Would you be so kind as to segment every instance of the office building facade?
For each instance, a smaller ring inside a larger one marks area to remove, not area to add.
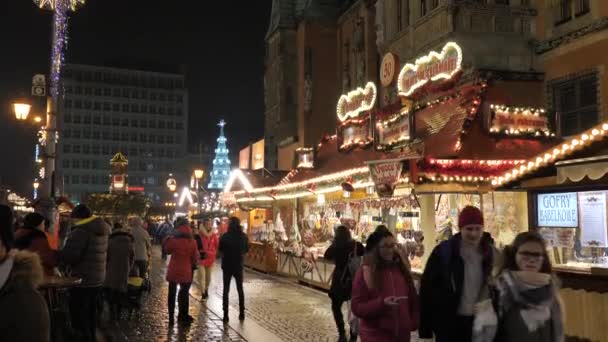
[[[188,111],[188,93],[185,87],[183,75],[176,73],[164,73],[83,65],[67,64],[62,79],[63,95],[60,104],[60,113],[58,124],[60,131],[57,166],[58,173],[56,178],[63,193],[76,200],[83,201],[88,193],[108,192],[109,186],[110,159],[117,152],[122,152],[128,160],[128,182],[131,189],[146,193],[155,203],[169,196],[165,183],[169,173],[178,174],[185,172],[179,168],[186,156]]]

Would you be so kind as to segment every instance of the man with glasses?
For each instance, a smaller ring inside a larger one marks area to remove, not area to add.
[[[436,342],[453,341],[470,342],[472,338],[472,333],[475,304],[488,296],[487,283],[492,271],[494,259],[494,242],[489,233],[484,232],[482,212],[477,208],[472,206],[467,206],[460,212],[458,220],[459,233],[436,246],[429,258],[420,284],[421,314],[419,333],[420,339],[432,339],[434,334]]]

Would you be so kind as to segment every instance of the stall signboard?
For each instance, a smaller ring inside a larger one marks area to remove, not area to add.
[[[396,186],[399,181],[403,166],[402,159],[394,159],[396,160],[382,161],[374,161],[368,162],[371,178],[375,185],[376,191],[379,197],[391,197],[393,194]]]
[[[390,119],[376,124],[377,149],[381,150],[401,147],[401,146],[411,139],[411,135],[410,116],[408,112],[404,112],[396,115]]]
[[[414,64],[408,63],[402,68],[398,78],[398,91],[400,96],[410,96],[416,90],[430,82],[452,79],[461,69],[462,65],[462,51],[459,45],[453,42],[448,42],[443,48],[441,52],[432,51],[427,55],[417,59]]]
[[[388,87],[396,80],[398,64],[398,57],[394,54],[389,52],[384,55],[381,64],[380,71],[380,75],[381,85],[384,87]]]
[[[338,117],[341,122],[348,120],[350,118],[357,118],[360,113],[373,109],[375,105],[377,97],[377,88],[373,82],[368,82],[364,88],[358,88],[352,91],[347,94],[343,94],[340,98],[337,105],[337,113]]]
[[[593,191],[591,192],[580,192],[579,194],[580,217],[581,243],[583,247],[608,247],[608,239],[606,207],[606,191]]]
[[[338,142],[339,150],[348,150],[349,148],[358,146],[363,147],[373,142],[371,123],[369,116],[367,118],[339,126],[338,131]]]
[[[572,228],[578,227],[578,198],[576,192],[572,192],[568,193],[554,193],[538,194],[537,199],[537,222],[539,227]]]
[[[491,132],[496,133],[505,132],[511,134],[542,132],[543,133],[549,133],[548,120],[543,110],[516,108],[511,108],[503,106],[492,105],[491,109],[493,113],[491,121],[490,130]]]

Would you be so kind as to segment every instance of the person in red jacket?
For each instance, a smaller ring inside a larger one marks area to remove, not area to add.
[[[175,302],[177,287],[179,283],[178,306],[179,304],[178,322],[186,324],[192,323],[194,319],[188,314],[189,304],[189,291],[193,278],[193,271],[196,267],[199,257],[199,252],[195,241],[192,234],[192,229],[189,227],[187,219],[181,217],[176,220],[177,233],[167,238],[163,244],[167,254],[171,255],[166,276],[166,279],[169,283],[168,303],[169,315],[169,323],[173,324],[174,320]]]
[[[219,242],[218,234],[214,231],[211,219],[208,218],[203,221],[204,226],[200,231],[200,235],[202,240],[203,248],[205,252],[205,259],[200,260],[199,275],[199,282],[204,299],[208,298],[208,291],[211,279],[214,264],[216,259]]]
[[[40,256],[42,263],[45,275],[50,276],[55,274],[55,268],[58,263],[58,252],[51,248],[48,238],[44,230],[45,228],[45,217],[38,213],[30,213],[25,216],[24,220],[23,227],[18,229],[15,234],[15,248],[23,250],[27,250],[35,252]]]
[[[358,271],[353,282],[352,295],[352,311],[360,319],[359,334],[362,342],[409,342],[411,333],[417,329],[419,313],[418,298],[411,274],[403,257],[399,253],[395,239],[390,232],[374,232],[369,238],[380,242],[364,257],[363,265]]]

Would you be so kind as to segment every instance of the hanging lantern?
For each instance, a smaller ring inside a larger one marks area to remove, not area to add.
[[[342,188],[345,192],[349,192],[349,193],[354,191],[353,181],[353,177],[351,176],[346,179],[346,181],[341,184]]]

